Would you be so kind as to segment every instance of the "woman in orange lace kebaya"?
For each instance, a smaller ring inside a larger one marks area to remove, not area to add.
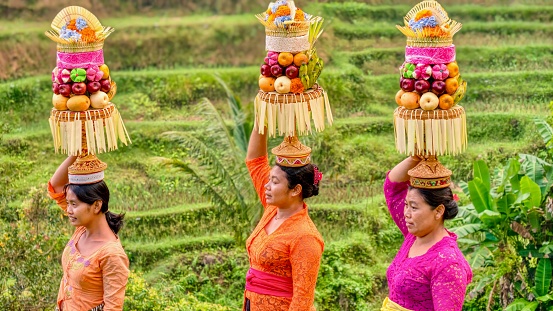
[[[103,179],[103,171],[92,174],[68,175],[68,168],[74,162],[76,157],[69,156],[59,167],[49,182],[48,187],[49,194],[66,213],[71,224],[77,228],[65,248],[62,257],[63,276],[58,293],[56,310],[67,311],[102,311],[119,311],[123,309],[125,290],[129,272],[129,261],[123,249],[117,234],[122,224],[123,216],[108,211],[109,191]]]
[[[324,245],[323,239],[308,214],[308,208],[303,199],[319,194],[319,182],[322,177],[316,166],[310,164],[291,167],[277,164],[271,169],[268,160],[266,135],[259,134],[256,127],[252,132],[248,149],[246,163],[255,187],[264,209],[262,218],[246,242],[250,265],[246,278],[246,287],[243,311],[278,311],[282,310],[307,311],[315,310],[313,303],[317,277]],[[309,148],[300,144],[296,139],[296,143],[310,150]],[[279,163],[279,155],[276,162]]]

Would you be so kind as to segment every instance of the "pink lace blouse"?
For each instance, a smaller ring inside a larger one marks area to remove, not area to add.
[[[472,276],[471,268],[457,245],[457,236],[449,231],[449,237],[445,237],[433,246],[423,255],[409,258],[408,253],[416,238],[408,232],[404,218],[403,213],[408,187],[408,182],[397,183],[390,181],[387,176],[384,185],[384,192],[389,211],[394,221],[404,236],[404,241],[396,256],[387,270],[387,277],[389,289],[389,298],[403,307],[415,311],[461,311],[467,286],[471,282]]]

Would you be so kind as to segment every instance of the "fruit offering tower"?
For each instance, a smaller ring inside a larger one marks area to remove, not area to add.
[[[455,155],[464,151],[467,146],[467,140],[466,117],[464,109],[458,104],[465,94],[467,82],[462,79],[455,59],[456,55],[453,37],[461,28],[461,24],[449,18],[447,13],[437,1],[427,0],[419,3],[408,12],[404,19],[405,26],[396,26],[400,31],[407,36],[407,45],[405,49],[405,61],[400,68],[400,89],[396,95],[396,102],[399,106],[394,113],[394,120],[396,147],[399,152],[414,155]]]
[[[323,68],[323,60],[318,57],[314,44],[322,33],[323,18],[305,13],[290,0],[280,0],[270,4],[266,11],[255,16],[265,26],[267,54],[261,67],[261,74],[259,78],[259,85],[260,89],[255,99],[255,117],[260,133],[264,133],[264,127],[267,126],[268,134],[273,137],[277,134],[286,137],[310,134],[312,121],[316,131],[322,131],[325,127],[325,114],[328,123],[332,124],[333,119],[327,95],[323,88],[317,84],[317,80]]]
[[[130,139],[117,109],[111,101],[116,92],[116,83],[111,79],[110,70],[104,61],[103,50],[104,40],[115,30],[110,27],[104,27],[92,13],[82,7],[72,6],[65,8],[58,13],[51,24],[51,29],[44,34],[57,43],[57,63],[52,72],[53,107],[49,121],[56,151],[79,156],[74,165],[82,167],[79,171],[89,174],[96,169],[102,172],[107,165],[96,158],[95,154],[111,151],[118,148],[118,139],[124,144],[130,143]]]

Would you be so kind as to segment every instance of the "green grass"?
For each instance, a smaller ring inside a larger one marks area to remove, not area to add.
[[[143,1],[131,8],[119,0],[110,3],[121,10],[99,11],[102,23],[115,27],[116,31],[105,43],[105,58],[118,85],[118,93],[114,100],[123,117],[134,144],[98,156],[109,165],[106,176],[111,193],[110,207],[117,212],[126,212],[126,223],[120,235],[134,271],[143,271],[151,285],[169,298],[182,292],[192,292],[198,300],[218,303],[236,309],[240,307],[248,261],[243,246],[236,246],[232,230],[232,211],[224,211],[210,204],[199,192],[188,176],[160,164],[158,157],[186,158],[188,150],[160,136],[167,131],[184,131],[204,136],[201,119],[191,106],[207,96],[227,118],[225,94],[212,75],[218,73],[241,99],[246,111],[250,111],[257,89],[258,65],[264,56],[264,31],[251,12],[260,12],[267,3],[239,0],[232,7],[218,0],[187,2],[171,12],[165,10],[172,0],[156,0],[156,9],[147,10]],[[401,242],[400,234],[388,215],[382,192],[382,182],[387,171],[406,156],[395,151],[392,117],[395,108],[394,95],[399,90],[397,68],[403,63],[405,38],[395,27],[410,7],[402,0],[366,0],[359,3],[305,3],[307,13],[321,13],[329,23],[316,48],[327,64],[319,82],[329,93],[336,123],[322,132],[301,139],[313,149],[313,160],[324,173],[320,195],[307,200],[312,218],[326,242],[316,294],[317,310],[376,310],[387,292],[385,271]],[[472,161],[483,160],[492,168],[520,153],[539,153],[544,147],[531,118],[549,115],[548,104],[553,97],[553,26],[553,6],[546,0],[442,0],[442,4],[453,19],[463,23],[463,29],[454,37],[461,73],[468,84],[467,94],[461,103],[467,112],[469,148],[459,156],[443,156],[440,160],[454,172],[453,183],[472,179]],[[0,208],[2,223],[24,218],[21,209],[33,187],[43,187],[65,155],[54,155],[47,120],[51,108],[50,71],[55,62],[55,44],[43,35],[58,7],[28,5],[24,8],[12,8],[8,17],[0,22],[0,83]],[[240,12],[234,15],[212,16],[213,12]],[[269,147],[277,146],[281,138],[269,140]],[[34,14],[33,22],[21,19]]]
[[[529,22],[519,22],[515,23],[509,22],[472,22],[464,23],[462,29],[456,37],[462,33],[463,36],[479,36],[483,34],[490,34],[501,37],[524,34],[528,36],[539,35],[545,35],[550,36],[553,32],[553,28],[551,23],[542,23],[531,21]],[[388,22],[376,22],[351,24],[336,22],[333,26],[334,33],[337,37],[349,40],[371,37],[380,38],[388,38],[400,41],[406,37],[393,25]]]
[[[439,1],[447,11],[450,18],[463,23],[475,21],[491,22],[496,21],[528,21],[553,22],[553,6],[549,5],[504,5],[484,6],[471,4],[457,5],[446,5],[444,1]],[[376,6],[360,2],[345,2],[343,3],[325,3],[321,5],[323,16],[329,19],[334,18],[351,23],[359,21],[395,21],[398,23],[403,23],[403,19],[406,14],[412,7],[404,3],[395,5],[382,5]]]

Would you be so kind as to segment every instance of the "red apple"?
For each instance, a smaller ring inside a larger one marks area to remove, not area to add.
[[[55,95],[56,93],[56,95],[60,94],[59,87],[59,83],[54,82],[52,85],[52,89]]]
[[[295,65],[291,65],[287,67],[285,73],[288,78],[293,79],[299,76],[299,71],[298,67],[294,66]]]
[[[415,81],[414,79],[404,78],[402,77],[400,80],[400,88],[406,92],[412,92],[415,88]]]
[[[71,84],[60,84],[59,87],[59,93],[64,96],[66,97],[70,97],[72,89],[72,88]]]
[[[437,95],[443,94],[445,92],[445,88],[446,84],[444,81],[440,80],[435,80],[432,84],[431,88],[433,93],[434,93]]]
[[[87,89],[87,87],[85,83],[83,82],[77,82],[79,83],[74,83],[71,88],[73,94],[78,95],[82,95],[86,93]]]
[[[264,59],[264,63],[268,65],[269,63],[269,57],[265,57]]]
[[[283,70],[281,66],[277,64],[270,67],[271,71],[271,72],[273,76],[278,77],[282,76],[283,72]]]
[[[430,89],[430,84],[427,80],[421,79],[420,79],[415,82],[415,90],[419,93],[421,94],[429,91]]]
[[[97,92],[101,89],[101,85],[100,82],[96,81],[92,81],[87,83],[87,91],[92,94]]]
[[[260,70],[261,68],[261,74],[266,77],[271,77],[272,75],[271,70],[271,66],[270,66],[267,64],[262,64]]]
[[[101,80],[100,81],[101,87],[101,91],[107,93],[110,91],[111,87],[111,81],[107,79],[103,79]]]

